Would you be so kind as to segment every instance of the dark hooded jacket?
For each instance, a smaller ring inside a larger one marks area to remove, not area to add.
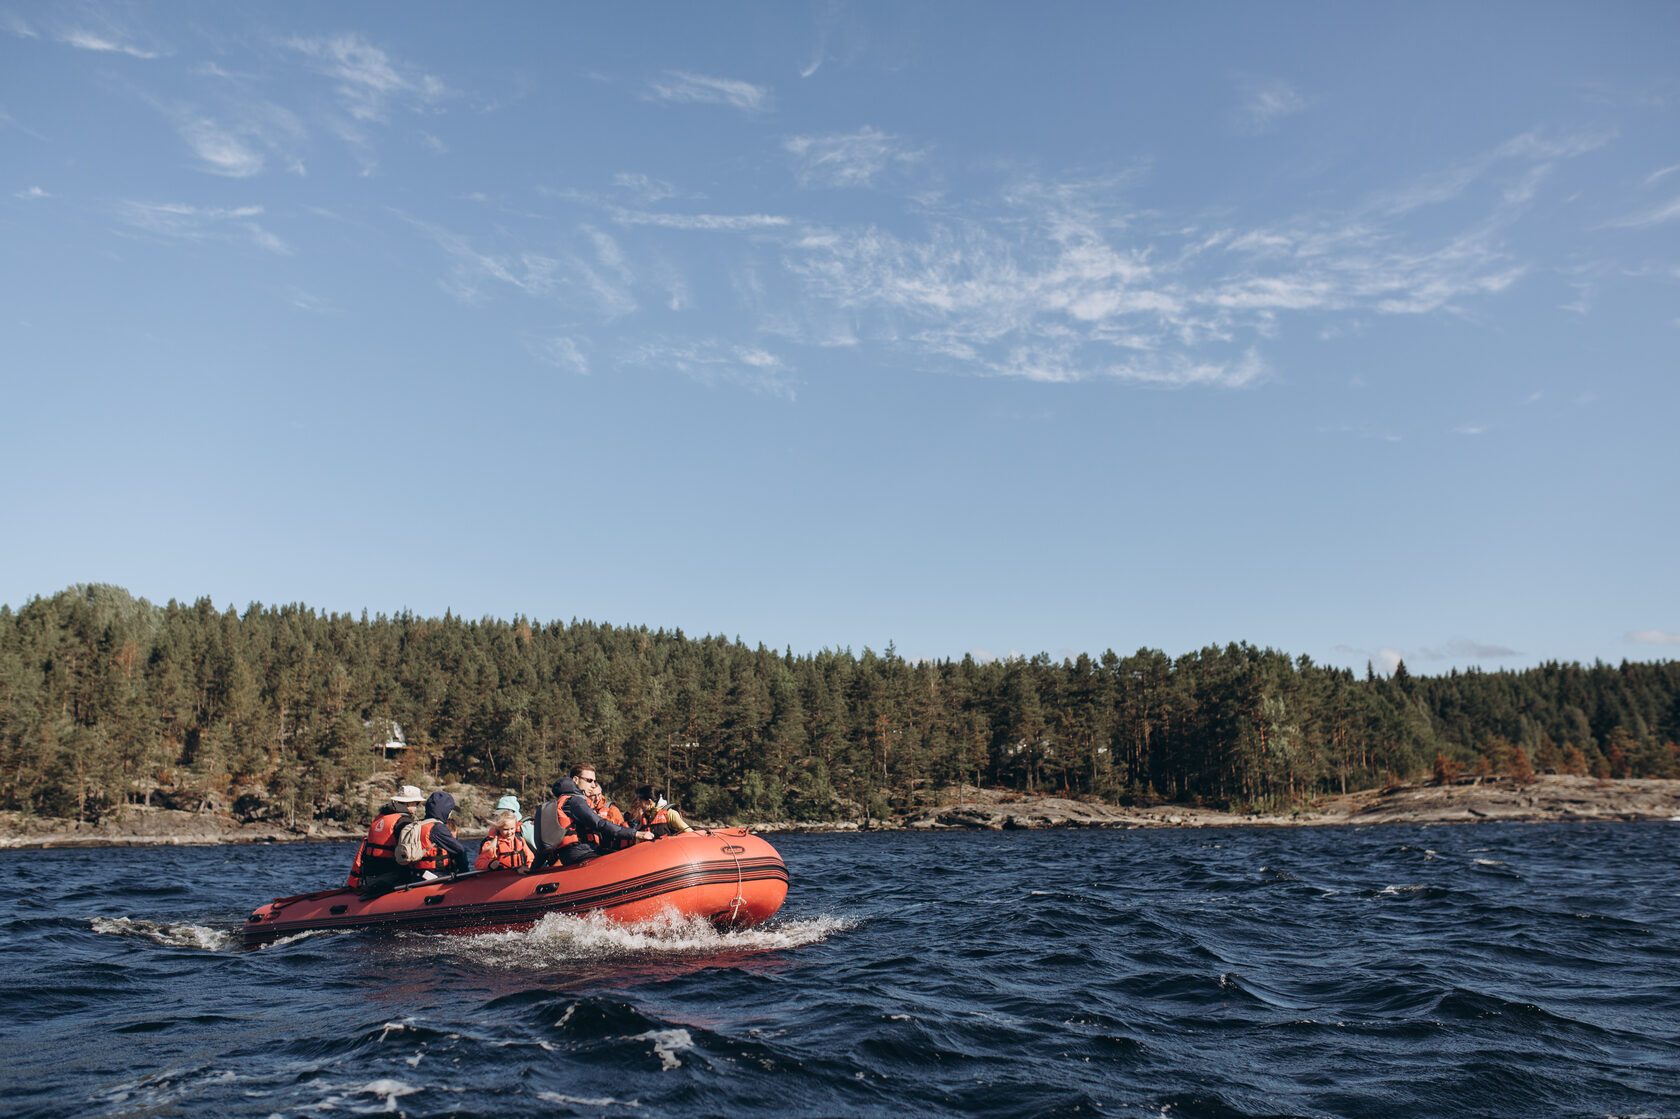
[[[538,813],[538,836],[545,839],[543,821],[553,820],[553,806],[557,800],[563,802],[564,811],[571,821],[580,842],[586,843],[604,851],[635,842],[635,832],[631,829],[614,824],[598,815],[569,777],[563,777],[550,786],[555,797],[544,804]],[[549,848],[538,852],[539,856],[549,853]]]
[[[431,794],[426,803],[425,818],[438,821],[431,832],[432,842],[449,855],[449,871],[465,871],[471,869],[472,860],[465,847],[453,833],[447,821],[457,804],[451,794],[440,790]]]

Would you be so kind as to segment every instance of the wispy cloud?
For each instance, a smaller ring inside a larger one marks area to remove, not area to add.
[[[29,188],[15,192],[13,196],[20,199],[31,200],[47,199],[54,196],[39,186],[31,186]]]
[[[328,37],[287,39],[284,45],[306,56],[313,68],[337,83],[335,89],[350,118],[363,123],[384,123],[394,103],[416,108],[436,103],[450,92],[440,79],[392,58],[385,51],[352,32]]]
[[[633,292],[636,279],[622,251],[611,237],[586,225],[579,231],[583,244],[578,248],[545,253],[528,247],[502,253],[480,249],[470,237],[410,217],[413,225],[425,231],[450,259],[451,271],[439,285],[460,302],[474,304],[488,300],[491,287],[506,286],[533,298],[587,301],[609,318],[630,314],[639,307]]]
[[[614,185],[637,196],[645,205],[680,196],[673,184],[638,173],[620,172],[613,177]]]
[[[15,13],[7,10],[0,10],[0,30],[20,38],[37,39],[39,35],[32,26]]]
[[[191,242],[217,241],[246,243],[275,255],[291,255],[291,248],[282,240],[255,220],[264,213],[263,207],[257,205],[226,208],[201,207],[177,203],[157,203],[128,200],[119,205],[117,215],[126,225],[156,237]]]
[[[1309,107],[1309,101],[1290,84],[1280,79],[1244,79],[1237,83],[1241,100],[1235,111],[1236,126],[1240,131],[1251,134],[1263,133],[1273,129],[1285,118],[1300,113]]]
[[[1458,638],[1448,643],[1447,649],[1455,656],[1462,658],[1498,659],[1521,656],[1521,651],[1501,645],[1481,642],[1468,639]]]
[[[288,110],[270,103],[257,101],[234,106],[230,110],[232,121],[202,114],[188,106],[159,106],[173,118],[178,132],[200,161],[199,169],[222,177],[243,178],[256,176],[266,170],[268,157],[273,156],[291,173],[301,175],[306,172],[300,153],[308,134],[297,117]]]
[[[507,254],[487,253],[476,248],[470,238],[431,224],[409,218],[413,224],[426,232],[451,260],[452,274],[440,283],[444,290],[462,302],[475,303],[483,301],[487,282],[507,285],[528,295],[551,296],[557,288],[560,263],[556,258],[529,250]]]
[[[1626,634],[1627,639],[1635,643],[1646,644],[1680,645],[1680,633],[1675,633],[1652,629],[1632,631]]]
[[[590,371],[589,363],[580,345],[574,338],[566,336],[552,336],[527,340],[527,347],[534,357],[556,367],[586,376]]]
[[[118,53],[144,60],[156,59],[166,51],[142,47],[133,42],[124,34],[113,28],[98,30],[82,27],[70,27],[61,31],[57,37],[59,41],[76,48],[92,51]]]
[[[185,123],[181,129],[182,135],[208,170],[216,174],[232,177],[249,177],[262,172],[264,164],[263,156],[238,136],[224,129],[214,121],[202,118]]]
[[[720,104],[748,112],[766,112],[772,108],[772,96],[769,88],[738,80],[711,77],[672,70],[649,84],[649,97],[656,100],[681,103],[711,103]]]
[[[1488,426],[1481,424],[1472,424],[1470,425],[1463,425],[1452,429],[1453,434],[1468,436],[1478,436],[1486,433]]]
[[[625,363],[675,371],[705,386],[734,385],[767,395],[792,399],[794,370],[775,354],[760,347],[713,339],[693,341],[643,343],[625,354]]]
[[[386,51],[352,32],[333,36],[285,39],[281,45],[304,56],[309,68],[333,81],[335,94],[342,112],[333,112],[325,122],[327,130],[348,146],[365,176],[374,174],[378,167],[372,128],[386,124],[396,108],[411,112],[427,112],[453,93],[442,80],[389,55]],[[421,131],[420,142],[436,154],[443,140]]]
[[[1680,219],[1680,195],[1666,203],[1607,223],[1611,228],[1643,228]]]
[[[343,314],[342,309],[315,295],[302,289],[291,287],[286,291],[286,301],[294,309],[314,314],[331,315]]]
[[[921,153],[907,149],[899,138],[869,126],[854,132],[841,134],[791,136],[784,141],[783,148],[795,158],[795,175],[802,186],[844,188],[870,186],[889,166],[909,164],[920,158]]]
[[[784,216],[761,214],[729,215],[703,214],[682,214],[628,210],[615,207],[610,210],[614,221],[626,225],[642,225],[684,230],[738,232],[785,228],[792,224],[792,220]]]

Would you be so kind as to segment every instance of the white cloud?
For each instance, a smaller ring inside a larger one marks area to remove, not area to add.
[[[39,38],[39,36],[28,23],[14,13],[6,10],[0,10],[0,29],[17,37],[33,39]]]
[[[1243,100],[1236,110],[1236,123],[1239,130],[1253,134],[1269,131],[1282,120],[1305,110],[1310,102],[1288,83],[1277,79],[1264,80],[1247,80],[1238,84]]]
[[[181,127],[182,135],[208,170],[213,173],[229,177],[249,177],[260,173],[265,165],[262,154],[254,150],[241,138],[208,119],[198,119],[184,123]]]
[[[678,196],[678,192],[670,183],[651,178],[645,174],[621,172],[614,176],[613,182],[617,186],[638,196],[641,201],[647,204],[654,203]]]
[[[412,109],[428,106],[444,98],[450,91],[441,80],[392,59],[385,51],[352,32],[329,37],[288,39],[284,45],[305,55],[317,71],[337,82],[335,89],[345,109],[354,121],[364,124],[386,122],[393,103],[403,103]]]
[[[54,196],[39,186],[32,186],[26,189],[18,191],[14,193],[14,197],[26,200],[34,200],[51,198]]]
[[[155,203],[127,200],[118,206],[118,217],[132,227],[153,236],[189,242],[243,242],[277,255],[291,255],[292,251],[285,241],[254,220],[263,214],[263,207],[257,205],[225,208],[203,207],[177,203]]]
[[[1667,632],[1653,629],[1654,630],[1638,630],[1627,633],[1627,639],[1633,642],[1643,644],[1665,644],[1680,645],[1680,633]]]
[[[748,112],[766,112],[772,107],[772,97],[769,88],[737,80],[716,78],[684,72],[672,71],[650,83],[650,97],[657,100],[682,103],[712,103],[725,105]]]
[[[1451,429],[1454,434],[1469,436],[1478,436],[1484,434],[1488,430],[1487,425],[1464,425]]]
[[[1644,186],[1651,186],[1668,176],[1680,170],[1680,164],[1674,164],[1659,169],[1648,175],[1644,181]]]
[[[1665,204],[1607,223],[1612,228],[1642,228],[1680,219],[1680,195]]]
[[[794,395],[792,384],[794,372],[780,357],[763,348],[720,340],[645,343],[628,353],[625,358],[628,363],[675,371],[701,384],[712,387],[722,384],[739,386],[767,395],[792,399]]]
[[[1461,658],[1496,659],[1521,656],[1520,651],[1500,645],[1459,638],[1448,642],[1448,649],[1453,655]]]
[[[590,371],[588,360],[575,340],[565,335],[530,340],[528,347],[534,356],[558,368],[565,369],[581,375],[588,375]]]
[[[792,224],[790,219],[782,216],[761,214],[729,215],[696,214],[690,215],[628,210],[613,208],[611,212],[615,221],[627,225],[645,225],[684,230],[738,232],[783,228]]]
[[[910,163],[921,157],[919,153],[906,150],[897,138],[868,126],[855,132],[815,136],[801,135],[784,139],[784,149],[796,158],[795,174],[801,185],[808,187],[868,187],[889,165]]]
[[[145,49],[124,40],[124,37],[110,32],[99,32],[82,28],[72,28],[61,32],[59,41],[74,47],[91,51],[120,53],[136,58],[149,60],[160,57],[159,51]]]

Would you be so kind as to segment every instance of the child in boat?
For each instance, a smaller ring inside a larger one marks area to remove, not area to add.
[[[503,810],[496,813],[492,820],[490,831],[480,848],[474,866],[474,870],[525,869],[531,865],[533,856],[531,849],[520,834],[520,820],[518,814],[511,810]]]

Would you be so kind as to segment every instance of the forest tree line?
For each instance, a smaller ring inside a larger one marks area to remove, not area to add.
[[[1582,773],[1607,777],[1680,775],[1680,662],[1551,663],[1522,671],[1362,674],[1240,642],[1172,657],[1156,650],[1055,659],[906,661],[893,650],[781,652],[724,638],[601,624],[320,613],[300,605],[218,610],[208,599],[157,606],[110,585],[80,585],[0,612],[0,808],[92,819],[124,803],[148,803],[159,788],[222,807],[243,798],[281,807],[290,818],[361,819],[368,809],[351,794],[382,762],[374,744],[394,722],[406,732],[401,775],[422,773],[537,794],[572,761],[591,761],[621,789],[650,781],[702,819],[815,819],[885,814],[920,791],[960,783],[1142,803],[1170,801],[1273,811],[1320,794],[1460,773]]]

